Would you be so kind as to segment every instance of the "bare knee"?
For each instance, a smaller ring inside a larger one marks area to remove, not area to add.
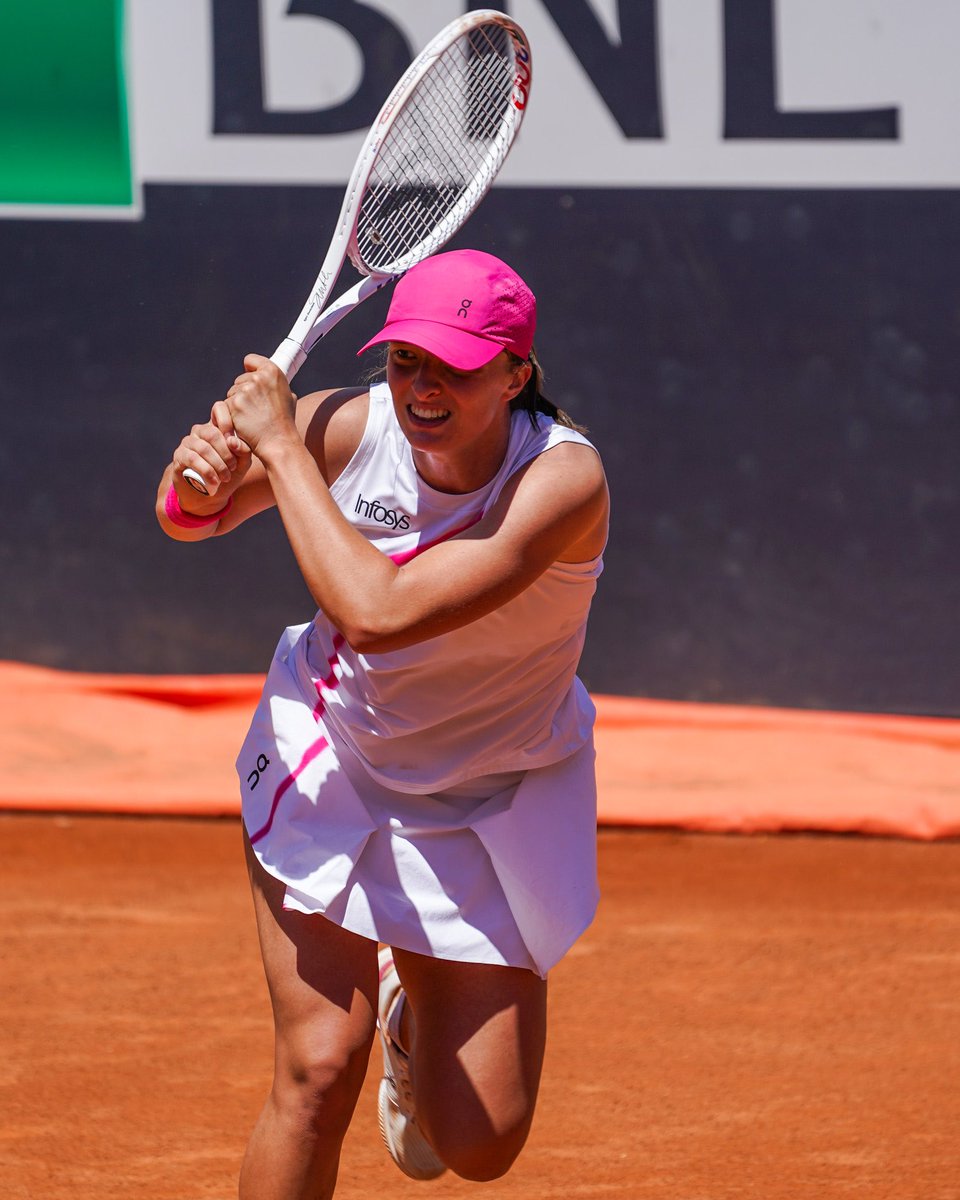
[[[433,1123],[427,1132],[434,1149],[441,1161],[455,1174],[466,1180],[478,1182],[487,1182],[500,1178],[508,1172],[518,1157],[527,1139],[531,1120],[525,1119],[517,1125],[498,1133],[488,1126],[484,1129],[464,1125],[438,1128]]]
[[[277,1063],[271,1096],[276,1109],[288,1121],[298,1126],[304,1135],[316,1132],[342,1137],[351,1119],[367,1066],[368,1046],[351,1050],[330,1048],[319,1050],[288,1045],[278,1048]]]
[[[437,1151],[438,1155],[453,1173],[466,1180],[476,1182],[488,1182],[501,1178],[509,1171],[522,1149],[522,1140],[517,1146],[505,1145],[500,1141],[462,1145]]]

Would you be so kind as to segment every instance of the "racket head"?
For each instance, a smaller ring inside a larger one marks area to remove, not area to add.
[[[451,22],[418,55],[390,93],[368,135],[346,192],[354,218],[346,252],[359,273],[369,276],[396,276],[442,247],[468,219],[492,185],[515,140],[525,114],[532,81],[532,58],[528,40],[518,23],[496,10],[479,10]]]

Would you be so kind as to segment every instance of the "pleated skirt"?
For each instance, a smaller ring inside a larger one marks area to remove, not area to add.
[[[237,763],[244,823],[257,857],[266,871],[286,884],[285,908],[320,915],[369,939],[437,958],[523,967],[544,977],[593,920],[598,900],[596,860],[596,792],[593,745],[589,742],[565,760],[542,768],[473,778],[436,794],[415,794],[388,788],[368,774],[361,759],[318,711],[293,651],[304,627],[293,627],[281,639]]]

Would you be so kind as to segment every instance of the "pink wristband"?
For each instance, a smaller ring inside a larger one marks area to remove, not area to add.
[[[218,522],[232,507],[233,499],[232,495],[223,508],[212,514],[200,516],[185,512],[181,506],[175,488],[171,485],[165,499],[164,509],[167,517],[174,524],[184,528],[199,528]]]

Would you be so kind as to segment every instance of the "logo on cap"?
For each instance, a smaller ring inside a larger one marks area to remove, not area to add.
[[[469,315],[468,311],[473,302],[471,299],[464,299],[461,301],[461,305],[457,315],[461,317],[465,318]]]

